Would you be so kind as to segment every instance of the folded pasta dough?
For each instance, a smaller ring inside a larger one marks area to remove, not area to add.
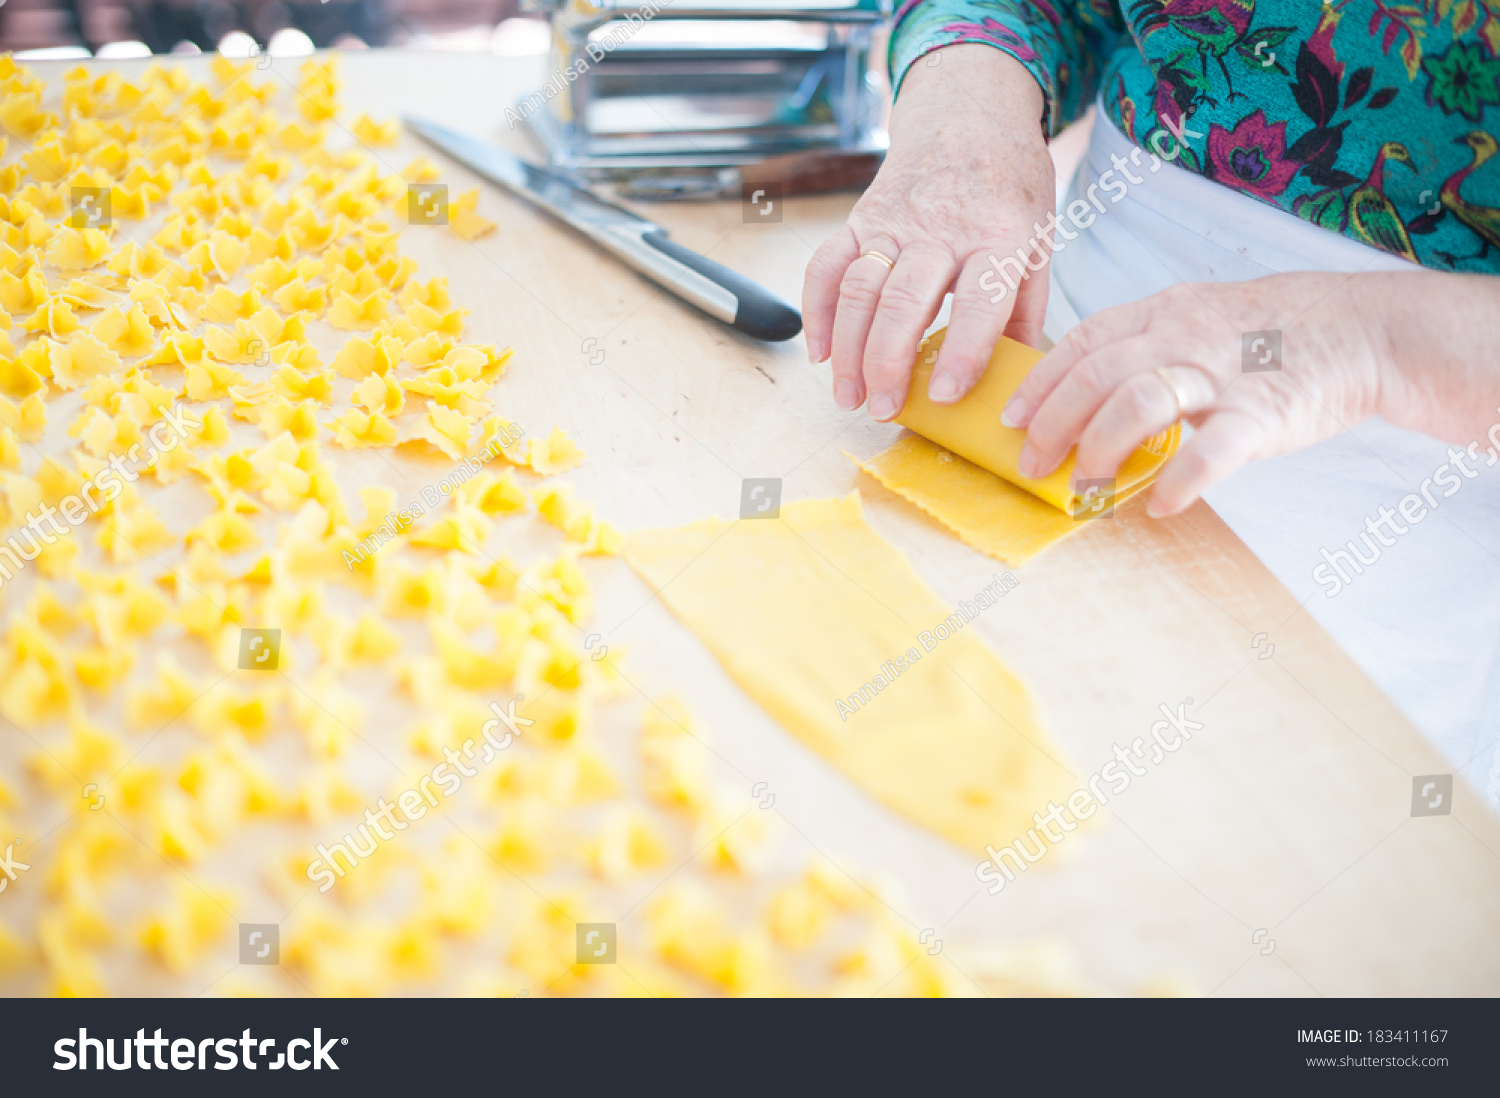
[[[779,520],[704,520],[681,528],[645,531],[627,537],[626,558],[676,616],[697,634],[739,685],[776,720],[886,806],[972,851],[1023,833],[1051,799],[1060,801],[1076,783],[1042,732],[1026,687],[966,624],[1001,594],[974,595],[957,611],[945,605],[914,573],[904,557],[864,522],[857,492],[838,500],[803,500],[781,507]]]
[[[1081,500],[1071,485],[1076,455],[1070,452],[1058,468],[1046,477],[1035,479],[1022,477],[1016,469],[1026,432],[1002,425],[999,414],[1032,367],[1043,357],[1041,352],[1004,337],[996,346],[984,375],[971,392],[954,405],[935,404],[926,396],[931,370],[947,329],[931,334],[918,353],[907,403],[895,421],[1073,516],[1092,503]],[[1114,497],[1117,501],[1132,494],[1150,480],[1175,450],[1180,437],[1180,424],[1147,440],[1124,461],[1115,476]]]

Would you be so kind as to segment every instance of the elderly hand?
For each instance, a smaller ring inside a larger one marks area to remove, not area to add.
[[[1023,476],[1043,476],[1055,469],[1076,445],[1076,479],[1107,479],[1140,442],[1169,426],[1180,414],[1199,429],[1158,474],[1147,508],[1153,516],[1176,514],[1248,460],[1296,450],[1344,430],[1373,414],[1460,445],[1492,439],[1500,386],[1494,348],[1500,336],[1500,278],[1415,271],[1385,274],[1288,273],[1240,283],[1179,285],[1136,303],[1102,311],[1080,324],[1032,370],[1003,411],[1002,422],[1029,431],[1019,464]],[[1265,361],[1270,342],[1252,346],[1258,332],[1280,332],[1280,362]]]
[[[803,298],[804,324],[811,361],[822,362],[831,352],[835,400],[849,410],[868,400],[868,414],[881,421],[892,419],[904,405],[918,344],[951,288],[954,294],[951,324],[929,384],[929,397],[945,404],[960,399],[980,377],[1002,332],[1034,346],[1040,334],[1048,287],[1045,275],[1023,281],[1018,292],[995,306],[993,289],[980,286],[990,255],[1007,255],[1028,244],[1054,205],[1054,170],[1041,130],[1043,95],[1032,76],[1007,54],[984,44],[960,44],[933,51],[910,69],[892,115],[890,152],[881,170],[840,231],[819,248],[807,269]]]

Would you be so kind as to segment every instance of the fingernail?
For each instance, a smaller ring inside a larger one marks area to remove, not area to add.
[[[1148,517],[1155,519],[1166,517],[1170,512],[1164,505],[1159,504],[1154,494],[1148,499],[1146,510]]]
[[[929,385],[928,396],[930,400],[940,403],[947,403],[957,400],[960,394],[960,389],[957,379],[949,373],[941,373],[932,377]]]
[[[808,356],[810,364],[816,365],[821,363],[826,358],[826,354],[821,343],[810,339],[807,343]]]
[[[852,382],[846,379],[837,379],[834,385],[834,394],[836,403],[840,409],[847,410],[854,409],[858,404],[858,391]]]
[[[893,417],[897,411],[895,400],[889,393],[879,392],[869,396],[868,408],[870,416],[879,421],[886,421]]]
[[[1011,428],[1018,428],[1023,427],[1027,410],[1026,405],[1021,401],[1013,397],[1005,406],[1000,417],[1002,425]]]
[[[1031,479],[1036,477],[1038,470],[1038,459],[1030,444],[1025,443],[1017,461],[1017,471],[1023,477]]]

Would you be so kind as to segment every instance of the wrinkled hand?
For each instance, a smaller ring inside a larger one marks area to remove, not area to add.
[[[1385,274],[1283,274],[1241,283],[1179,285],[1141,301],[1100,312],[1075,328],[1035,366],[1004,409],[1003,422],[1029,431],[1018,468],[1024,476],[1046,476],[1077,446],[1076,479],[1107,479],[1142,441],[1172,424],[1180,412],[1199,429],[1159,472],[1147,508],[1153,516],[1176,514],[1248,460],[1296,450],[1341,431],[1372,415],[1461,444],[1484,440],[1500,396],[1500,372],[1492,349],[1500,331],[1500,278],[1418,272]],[[1280,331],[1279,369],[1265,369],[1266,343],[1249,353],[1245,333]]]
[[[892,419],[904,405],[918,344],[950,289],[954,294],[951,322],[929,384],[929,397],[944,404],[959,400],[979,378],[1001,333],[1034,345],[1039,336],[1046,302],[1046,276],[1025,280],[1017,291],[992,304],[996,290],[980,286],[990,255],[1006,255],[1026,246],[1054,204],[1054,169],[1041,132],[1042,95],[1034,79],[1011,57],[984,44],[961,44],[936,51],[910,69],[892,115],[890,152],[881,170],[840,231],[819,248],[807,269],[802,302],[810,360],[821,363],[831,350],[834,394],[839,407],[852,410],[868,399],[868,414],[881,421]],[[894,269],[863,253],[874,250],[894,261]]]

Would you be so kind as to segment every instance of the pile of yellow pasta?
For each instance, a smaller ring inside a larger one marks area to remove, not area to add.
[[[441,277],[423,281],[399,248],[409,184],[434,181],[438,170],[420,157],[397,176],[369,151],[397,141],[396,123],[339,123],[337,57],[306,61],[296,83],[217,57],[206,82],[156,62],[129,79],[114,71],[71,70],[57,98],[21,64],[0,64],[0,551],[0,655],[0,853],[28,867],[0,880],[0,991],[11,994],[671,994],[707,992],[976,993],[975,971],[994,989],[1047,990],[1074,985],[1036,954],[980,958],[962,976],[881,898],[823,858],[788,872],[776,814],[710,780],[711,751],[680,704],[641,704],[617,663],[585,634],[591,605],[582,557],[617,552],[619,538],[568,485],[548,479],[581,463],[584,454],[559,427],[537,437],[493,410],[511,352],[462,342],[466,319]],[[321,892],[308,875],[317,844],[339,842],[380,798],[406,788],[513,698],[532,724],[459,792]],[[103,483],[113,463],[118,492],[14,569],[3,547],[30,516]],[[618,964],[577,964],[575,923],[619,921]],[[280,965],[240,966],[235,923],[279,924]],[[241,629],[281,630],[276,672],[240,669]],[[448,230],[468,242],[492,230],[473,191],[450,204]],[[391,482],[398,462],[410,484],[444,482],[441,504],[416,514]],[[173,415],[192,420],[177,446],[149,449]],[[509,556],[541,544],[540,556],[523,566]]]

